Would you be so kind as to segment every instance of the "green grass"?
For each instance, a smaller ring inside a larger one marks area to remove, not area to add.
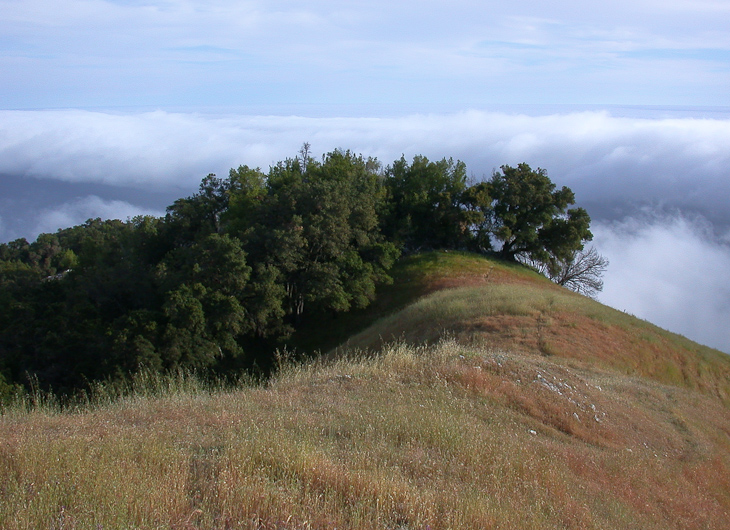
[[[627,374],[649,377],[664,383],[677,384],[711,393],[730,405],[730,357],[722,352],[693,342],[683,337],[555,285],[529,271],[468,255],[430,254],[428,260],[408,263],[412,277],[421,279],[422,284],[439,285],[442,277],[459,278],[468,286],[458,287],[458,280],[440,290],[433,290],[372,323],[339,345],[340,351],[350,348],[374,351],[393,341],[404,341],[410,344],[432,343],[446,336],[455,336],[465,343],[473,342],[530,353],[557,356],[611,367]],[[499,280],[494,282],[478,273],[488,267]]]

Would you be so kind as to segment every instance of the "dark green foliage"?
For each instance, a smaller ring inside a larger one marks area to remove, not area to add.
[[[245,308],[242,304],[251,272],[239,241],[226,235],[212,233],[189,247],[181,247],[170,252],[158,267],[157,274],[161,289],[165,293],[162,308],[165,326],[161,348],[165,367],[191,366],[195,368],[206,368],[214,365],[217,358],[227,356],[235,358],[243,353],[236,339],[253,329]]]
[[[549,262],[554,259],[563,260],[583,248],[583,242],[591,240],[592,235],[589,229],[590,218],[583,208],[567,209],[575,202],[573,193],[567,186],[558,190],[542,169],[532,170],[529,165],[523,163],[516,167],[502,166],[501,171],[495,173],[489,183],[489,194],[492,200],[491,215],[491,231],[495,238],[503,244],[499,252],[504,259],[515,260],[520,257],[541,262]]]
[[[199,192],[191,197],[176,200],[174,204],[168,207],[166,219],[170,233],[175,244],[179,245],[191,240],[200,234],[217,233],[221,231],[221,217],[227,209],[229,203],[230,179],[225,180],[217,177],[213,174],[209,174],[202,181],[199,188]]]
[[[16,265],[13,274],[3,274],[4,287],[1,292],[7,299],[0,314],[0,347],[3,351],[3,360],[15,381],[24,381],[27,373],[35,375],[40,383],[62,391],[79,387],[87,380],[102,378],[132,366],[125,357],[121,362],[116,346],[118,340],[115,335],[123,329],[119,324],[135,312],[154,308],[159,302],[153,275],[154,257],[147,252],[158,249],[154,227],[160,220],[138,218],[130,222],[90,220],[83,225],[60,231],[52,236],[60,249],[55,256],[73,256],[73,269],[57,268],[52,262],[32,260],[23,271]],[[39,240],[47,242],[52,240],[45,234]],[[9,262],[3,262],[7,270]]]
[[[389,279],[386,272],[397,256],[396,248],[380,234],[378,213],[386,196],[378,164],[347,152],[336,151],[325,156],[321,163],[310,158],[305,163],[296,159],[285,161],[273,167],[264,182],[260,173],[243,167],[231,175],[238,181],[231,194],[230,226],[241,239],[253,262],[265,266],[265,271],[284,289],[283,309],[291,324],[296,324],[305,311],[322,313],[339,312],[367,305],[374,297],[376,283]],[[248,219],[248,224],[239,223],[242,218]]]
[[[482,182],[471,186],[464,191],[461,197],[461,202],[463,210],[462,214],[469,229],[468,234],[465,234],[468,248],[484,253],[489,252],[492,250],[493,210],[493,203],[490,184],[486,182]]]
[[[410,164],[403,157],[384,170],[376,160],[337,150],[315,161],[304,146],[299,157],[275,164],[267,173],[244,166],[231,170],[228,177],[205,176],[196,195],[174,201],[164,218],[139,217],[126,221],[92,219],[81,225],[38,236],[32,244],[23,239],[0,245],[0,398],[30,380],[59,392],[71,392],[95,380],[123,378],[141,369],[160,371],[187,369],[223,373],[251,369],[266,370],[274,361],[274,354],[303,323],[326,322],[338,314],[365,307],[374,300],[377,285],[391,281],[388,272],[403,249],[461,248],[490,252],[494,241],[502,244],[499,253],[506,259],[538,262],[550,271],[568,262],[590,237],[588,213],[581,209],[567,209],[574,199],[567,187],[557,191],[543,170],[532,171],[529,166],[505,167],[489,181],[468,186],[464,163],[447,159],[435,163],[417,155]]]
[[[416,156],[410,164],[403,157],[392,164],[386,172],[386,183],[389,202],[384,221],[384,231],[388,236],[408,249],[415,250],[422,248],[459,248],[467,243],[470,218],[462,203],[467,186],[466,181],[466,168],[464,162],[455,162],[451,159],[432,162],[422,156]]]

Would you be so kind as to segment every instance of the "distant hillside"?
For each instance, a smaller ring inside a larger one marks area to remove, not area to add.
[[[300,347],[343,343],[324,358],[305,365],[284,365],[272,382],[211,389],[187,375],[138,377],[130,392],[102,386],[89,402],[69,411],[38,403],[9,407],[0,419],[0,528],[321,529],[657,529],[727,529],[730,499],[730,357],[564,289],[523,268],[464,253],[432,252],[403,258],[394,270],[394,284],[382,288],[374,306],[327,323],[308,322],[297,337]]]

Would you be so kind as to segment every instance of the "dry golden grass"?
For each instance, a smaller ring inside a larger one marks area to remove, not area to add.
[[[19,403],[0,416],[0,528],[5,529],[427,529],[727,529],[730,512],[730,358],[543,281],[534,274],[459,253],[435,253],[406,263],[399,280],[414,282],[393,299],[398,310],[349,340],[364,353],[342,352],[318,363],[287,367],[267,384],[212,389],[187,376],[140,378],[130,392],[102,387],[90,402],[64,412],[52,402]],[[414,302],[414,293],[427,294]]]
[[[267,386],[214,392],[188,391],[154,397],[130,398],[73,412],[9,411],[0,421],[0,528],[7,529],[163,528],[167,529],[446,528],[726,528],[730,501],[730,414],[718,399],[695,391],[627,377],[608,370],[536,355],[498,351],[448,341],[429,347],[394,346],[375,358],[344,359],[331,364],[289,368]]]
[[[427,294],[399,311],[380,319],[366,329],[352,336],[342,347],[377,351],[386,343],[403,341],[409,344],[433,343],[445,336],[454,336],[463,342],[476,342],[490,348],[563,357],[610,367],[628,375],[648,377],[663,383],[680,385],[710,393],[730,406],[730,356],[661,329],[651,324],[550,283],[546,279],[513,273],[511,282],[502,270],[502,277],[497,282],[471,274],[467,287],[449,287]],[[481,260],[482,268],[490,267],[489,260]]]

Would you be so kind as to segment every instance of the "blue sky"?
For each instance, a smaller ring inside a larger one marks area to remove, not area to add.
[[[264,167],[295,154],[306,140],[316,155],[341,147],[379,158],[385,165],[404,155],[463,159],[473,179],[488,177],[499,165],[524,162],[547,169],[554,182],[571,187],[592,216],[596,248],[610,260],[601,301],[730,353],[730,113],[730,0],[504,1],[209,1],[0,0],[0,242],[52,231],[96,217],[124,219],[141,213],[160,215],[174,199],[194,193],[201,178],[243,164]]]
[[[730,3],[726,0],[645,0],[602,2],[565,0],[555,2],[521,1],[326,1],[206,1],[2,0],[0,4],[0,68],[3,74],[0,98],[5,109],[234,106],[268,110],[334,106],[429,112],[460,110],[502,103],[517,104],[730,105]]]

